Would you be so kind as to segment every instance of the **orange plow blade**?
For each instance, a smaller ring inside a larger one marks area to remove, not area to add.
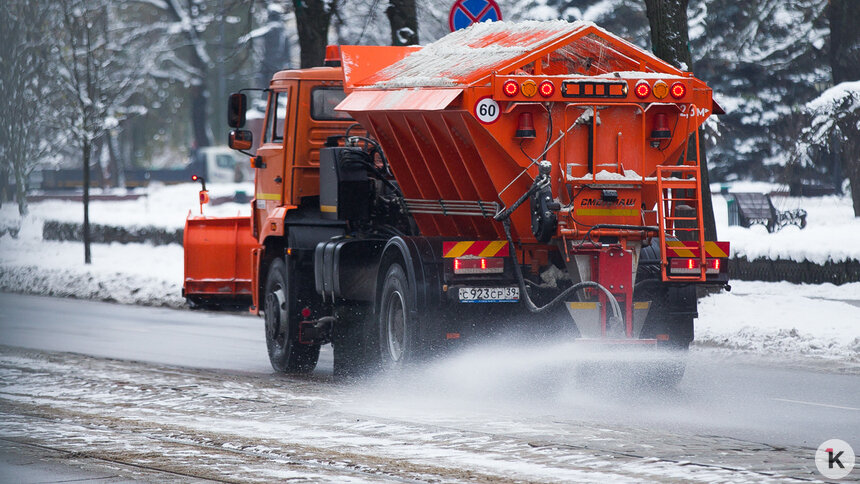
[[[235,304],[242,305],[251,303],[252,289],[252,250],[259,246],[250,229],[250,217],[200,217],[187,218],[184,233],[184,265],[185,271],[183,294],[192,304],[199,305]]]

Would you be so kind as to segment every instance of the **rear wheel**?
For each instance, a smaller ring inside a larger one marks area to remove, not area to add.
[[[297,308],[298,291],[295,274],[287,266],[288,260],[278,258],[271,263],[265,285],[264,300],[265,331],[268,352],[271,365],[276,371],[292,373],[307,373],[312,371],[318,362],[320,345],[304,345],[299,342],[299,329],[300,315]]]
[[[660,335],[668,338],[662,346],[664,352],[661,358],[647,365],[645,375],[648,383],[654,386],[672,388],[678,385],[682,379],[686,368],[686,354],[694,336],[694,322],[696,315],[696,294],[694,285],[679,287],[656,287],[651,308],[642,331],[642,338],[656,338]]]
[[[641,332],[641,338],[669,337],[663,346],[667,350],[666,357],[647,366],[645,377],[651,384],[668,388],[676,386],[683,377],[686,365],[686,353],[694,336],[694,321],[697,316],[697,302],[695,285],[677,286],[664,283],[661,279],[661,257],[659,245],[656,240],[652,244],[642,248],[637,276],[637,290],[635,296],[635,300],[651,300],[651,307]]]
[[[418,336],[417,322],[412,315],[414,304],[405,271],[399,263],[393,263],[389,268],[386,274],[381,293],[377,327],[378,331],[378,343],[380,362],[382,369],[399,368],[411,362],[417,358]]]

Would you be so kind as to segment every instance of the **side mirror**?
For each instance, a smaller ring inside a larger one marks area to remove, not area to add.
[[[247,96],[242,93],[233,93],[229,96],[227,117],[228,119],[228,125],[233,128],[240,128],[244,126],[246,118],[247,102]]]
[[[246,151],[251,149],[253,138],[252,132],[248,130],[233,130],[229,133],[228,146],[235,150]]]

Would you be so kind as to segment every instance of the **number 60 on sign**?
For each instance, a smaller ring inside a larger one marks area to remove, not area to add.
[[[499,118],[500,112],[500,108],[498,103],[490,97],[483,97],[476,103],[474,111],[475,117],[481,122],[485,124],[494,123]]]

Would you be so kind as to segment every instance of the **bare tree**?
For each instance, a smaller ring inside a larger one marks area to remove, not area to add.
[[[685,71],[692,71],[692,59],[689,46],[687,8],[688,0],[645,0],[647,15],[651,29],[652,51],[659,57],[665,61]],[[696,145],[695,138],[691,137],[691,149],[698,149],[700,157],[700,178],[702,190],[703,221],[706,240],[717,240],[717,233],[713,210],[713,204],[709,184],[709,177],[706,152],[704,144],[704,130],[700,129],[698,138],[700,142]]]
[[[192,145],[197,147],[210,146],[214,140],[209,117],[213,106],[222,107],[222,99],[212,99],[210,89],[213,82],[222,84],[225,75],[236,70],[252,52],[249,46],[254,37],[245,35],[251,30],[253,2],[245,0],[125,0],[122,4],[137,11],[135,21],[138,30],[148,38],[147,50],[156,56],[146,74],[156,79],[185,86],[190,100],[190,114]],[[225,34],[237,29],[241,31],[238,41],[228,39]]]
[[[83,171],[83,235],[85,264],[91,262],[89,215],[90,173],[94,144],[115,126],[117,115],[135,110],[129,107],[130,99],[144,88],[147,78],[142,72],[142,67],[153,63],[140,43],[142,39],[134,26],[121,26],[113,18],[110,0],[60,0],[56,6],[59,19],[59,35],[55,61],[58,100],[57,108],[71,139],[80,151]]]
[[[271,1],[267,3],[265,22],[259,32],[254,32],[255,36],[261,47],[261,54],[257,71],[256,86],[267,86],[275,73],[292,65],[290,49],[290,41],[285,30],[285,13],[283,5],[279,2]]]
[[[0,182],[5,188],[10,176],[14,179],[14,190],[20,216],[27,214],[26,187],[28,175],[36,166],[45,145],[39,139],[44,132],[45,120],[48,116],[45,110],[45,101],[48,88],[45,72],[50,45],[46,36],[49,17],[42,13],[48,6],[47,0],[35,0],[27,2],[13,2],[0,8],[0,85],[0,112],[4,112],[4,121],[0,125]],[[0,197],[5,197],[7,193],[0,193]]]

